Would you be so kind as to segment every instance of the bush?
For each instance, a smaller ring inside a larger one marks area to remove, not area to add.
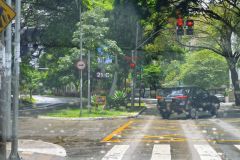
[[[127,96],[125,92],[123,91],[115,91],[114,95],[112,96],[110,101],[111,101],[113,107],[119,109],[120,106],[126,106],[126,96]]]

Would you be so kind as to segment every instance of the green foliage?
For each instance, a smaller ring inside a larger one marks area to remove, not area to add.
[[[163,67],[164,71],[164,81],[162,86],[167,87],[175,86],[179,84],[180,80],[179,73],[180,75],[180,69],[181,65],[182,65],[180,61],[175,60],[171,61],[168,65],[168,62],[167,64],[163,63],[161,66]]]
[[[21,104],[24,105],[30,105],[36,102],[37,101],[33,98],[27,97],[29,96],[23,96],[25,97],[21,97],[20,100]]]
[[[40,87],[41,87],[42,83],[41,83],[42,81],[45,77],[46,76],[45,73],[41,72],[40,72],[34,68],[23,63],[21,63],[21,69],[20,84],[20,88],[22,92],[28,92],[30,96],[31,99],[32,93],[32,92]]]
[[[159,85],[160,85],[160,81],[161,81],[163,77],[161,68],[159,64],[152,64],[145,66],[143,72],[142,78],[146,85],[147,83],[150,87],[155,88]]]
[[[115,91],[114,95],[110,97],[109,101],[110,99],[109,105],[112,107],[110,108],[114,108],[118,109],[122,106],[126,106],[126,96],[127,96],[125,92],[123,91]]]
[[[96,97],[98,96],[94,95],[92,96],[91,97],[91,104],[94,106],[98,105],[97,104]]]
[[[222,57],[211,52],[207,50],[203,50],[195,52],[189,54],[186,59],[186,63],[181,66],[181,70],[180,77],[184,84],[191,84],[200,86],[206,88],[210,89],[211,88],[218,88],[222,86],[223,85],[227,85],[228,83],[228,72],[226,60]]]

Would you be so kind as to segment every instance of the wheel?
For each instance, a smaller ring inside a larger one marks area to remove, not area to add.
[[[210,112],[212,116],[217,116],[218,110],[220,106],[220,103],[213,103],[212,106],[211,112]]]
[[[164,111],[166,112],[162,112],[162,118],[165,119],[169,119],[170,115],[170,112],[168,111]]]
[[[198,112],[196,108],[191,108],[188,115],[187,116],[188,118],[197,119],[198,117]]]

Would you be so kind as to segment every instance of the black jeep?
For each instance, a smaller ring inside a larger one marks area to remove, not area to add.
[[[220,102],[216,96],[211,95],[205,90],[199,87],[195,86],[180,86],[178,87],[168,88],[162,91],[160,96],[157,96],[158,100],[158,102],[157,106],[161,114],[164,119],[168,119],[172,113],[176,113],[178,114],[185,113],[188,119],[189,118],[197,118],[198,116],[198,112],[200,111],[204,111],[209,112],[212,116],[216,115],[218,110],[220,107]]]

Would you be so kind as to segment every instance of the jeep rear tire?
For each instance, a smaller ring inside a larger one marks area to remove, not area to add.
[[[188,118],[197,119],[198,117],[198,112],[196,108],[191,108],[188,115]]]
[[[165,119],[169,119],[170,115],[170,112],[168,111],[164,111],[166,112],[162,112],[162,118]]]

